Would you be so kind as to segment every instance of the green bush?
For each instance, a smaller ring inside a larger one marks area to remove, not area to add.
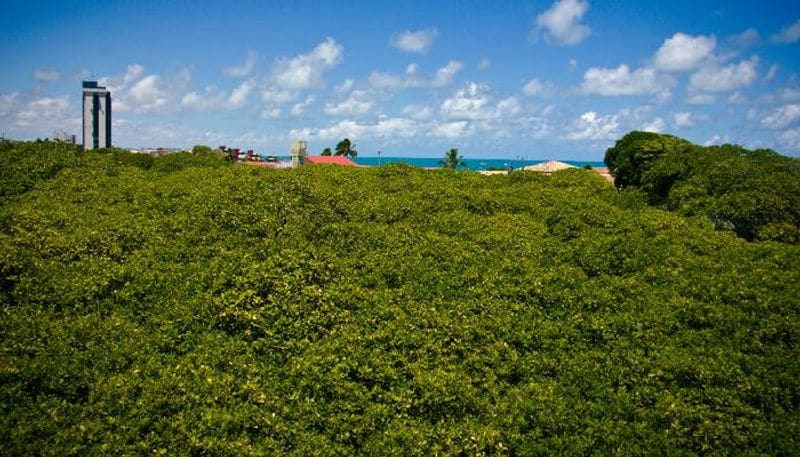
[[[186,154],[154,159],[150,168],[110,154],[77,154],[56,172],[21,174],[29,180],[2,203],[0,266],[3,290],[0,323],[0,452],[4,455],[353,455],[710,454],[797,455],[800,430],[799,306],[800,246],[772,241],[748,243],[699,219],[649,206],[642,190],[617,191],[588,170],[571,170],[548,176],[526,173],[486,177],[470,172],[431,172],[401,165],[370,168],[326,167],[274,170],[199,160]],[[37,149],[46,157],[60,158],[53,145]],[[776,233],[789,229],[777,223],[768,229]],[[3,158],[20,157],[16,149]]]

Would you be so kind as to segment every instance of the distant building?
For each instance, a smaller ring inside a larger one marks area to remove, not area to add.
[[[330,164],[346,166],[358,166],[357,164],[348,158],[343,156],[306,156],[306,163],[313,164]]]
[[[112,123],[111,96],[109,91],[104,87],[98,86],[97,81],[83,81],[82,85],[83,125],[83,144],[85,150],[107,147],[111,147],[112,143],[111,128]]]
[[[307,142],[301,139],[298,139],[292,143],[290,147],[291,151],[292,167],[295,168],[305,163],[305,161],[307,154]]]

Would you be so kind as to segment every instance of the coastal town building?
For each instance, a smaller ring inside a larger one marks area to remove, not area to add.
[[[83,136],[82,141],[85,150],[89,150],[107,147],[111,147],[112,143],[112,137],[111,133],[112,121],[111,98],[110,91],[106,87],[98,86],[97,81],[83,81],[82,86],[82,111],[83,117],[82,132]]]
[[[358,166],[357,164],[348,158],[343,156],[306,156],[306,163],[311,164],[330,164],[346,166]]]

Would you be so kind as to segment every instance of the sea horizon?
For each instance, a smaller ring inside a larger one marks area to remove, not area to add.
[[[512,159],[498,158],[462,158],[466,169],[479,171],[490,169],[507,169],[510,167],[517,169],[557,159],[528,159],[516,158]],[[412,166],[427,168],[430,167],[440,167],[441,157],[398,157],[358,156],[353,159],[358,165],[373,166],[382,165],[392,163],[405,163]],[[577,167],[583,167],[588,165],[594,168],[606,168],[604,161],[558,160]]]

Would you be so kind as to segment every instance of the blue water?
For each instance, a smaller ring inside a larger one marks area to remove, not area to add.
[[[490,168],[497,169],[499,168],[506,169],[510,166],[516,169],[526,166],[538,164],[547,160],[494,159],[464,158],[466,169],[475,170],[485,170]],[[420,167],[440,167],[439,158],[425,158],[391,157],[357,157],[355,160],[358,164],[372,166],[390,163],[405,163],[409,165]],[[594,167],[606,167],[602,161],[576,161],[564,160],[563,162],[579,167],[587,165]]]

